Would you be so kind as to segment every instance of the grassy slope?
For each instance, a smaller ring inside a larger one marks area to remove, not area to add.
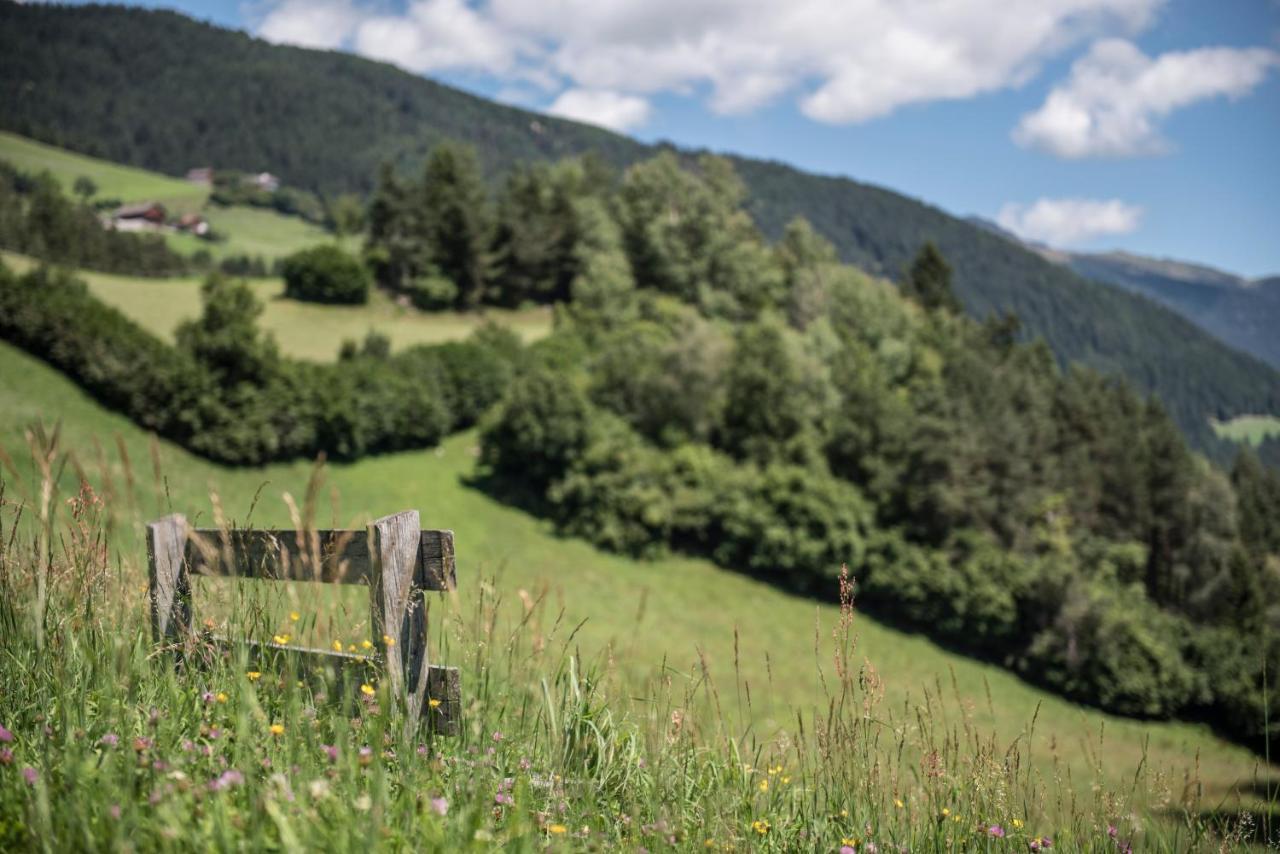
[[[368,305],[360,307],[322,306],[282,298],[283,284],[278,279],[252,280],[248,283],[267,306],[260,325],[274,334],[284,353],[295,357],[316,360],[335,359],[343,339],[361,340],[372,328],[390,337],[394,349],[420,344],[462,339],[488,318],[514,330],[528,342],[550,330],[551,312],[543,307],[524,310],[489,310],[482,314],[446,312],[426,313],[400,307],[378,291]],[[180,321],[197,316],[200,310],[199,278],[139,279],[80,270],[77,275],[86,281],[96,296],[117,308],[155,334],[169,339]],[[0,260],[20,272],[34,264],[30,259],[13,253],[0,252]]]
[[[475,465],[475,435],[457,435],[435,450],[397,454],[329,468],[322,501],[324,521],[344,525],[407,508],[420,508],[424,525],[456,530],[463,600],[473,594],[483,578],[496,575],[496,587],[507,596],[547,588],[553,614],[563,608],[565,626],[587,620],[577,638],[585,655],[609,647],[618,668],[639,675],[655,674],[663,661],[677,682],[694,670],[701,650],[728,708],[734,705],[734,633],[740,633],[741,676],[750,684],[757,733],[766,737],[795,723],[794,708],[805,709],[821,695],[814,660],[815,630],[827,635],[837,615],[835,608],[792,596],[702,561],[674,559],[645,563],[599,552],[579,541],[557,537],[545,522],[497,502],[465,484]],[[929,642],[858,617],[859,653],[874,665],[886,683],[887,701],[901,705],[939,684],[950,697],[954,679],[968,715],[981,731],[994,727],[1002,744],[1017,737],[1036,713],[1035,748],[1042,770],[1049,774],[1052,755],[1070,767],[1081,795],[1104,728],[1106,741],[1100,759],[1107,779],[1121,786],[1146,754],[1149,767],[1165,770],[1175,799],[1196,757],[1209,804],[1253,779],[1257,761],[1244,751],[1216,739],[1203,728],[1185,724],[1151,724],[1105,716],[1038,691],[1000,669],[948,653]],[[0,345],[0,442],[18,459],[24,427],[38,419],[62,421],[63,441],[91,472],[97,470],[95,443],[114,449],[116,436],[129,453],[141,482],[149,482],[151,447],[147,436],[125,419],[100,408],[58,372],[6,345]],[[252,470],[224,470],[161,442],[156,446],[172,507],[194,518],[209,519],[209,490],[217,490],[229,515],[243,519],[259,488],[262,496],[253,518],[254,524],[287,526],[289,516],[280,497],[287,491],[301,500],[311,468],[303,462]],[[151,518],[162,513],[155,500],[144,500],[139,516]]]
[[[260,256],[269,261],[310,245],[332,239],[325,230],[298,217],[286,216],[274,211],[247,207],[221,207],[207,204],[210,190],[169,176],[74,153],[9,133],[0,132],[0,158],[27,172],[49,171],[69,193],[76,178],[86,175],[98,185],[97,197],[118,199],[123,202],[158,201],[174,212],[203,212],[215,231],[226,236],[228,240],[211,242],[184,234],[170,234],[165,238],[175,250],[189,255],[203,248],[216,259],[232,255]]]
[[[1257,446],[1270,437],[1280,437],[1280,417],[1261,415],[1242,415],[1224,422],[1212,421],[1214,431],[1219,437],[1236,442]]]

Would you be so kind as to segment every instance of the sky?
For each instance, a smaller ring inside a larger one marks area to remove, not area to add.
[[[979,215],[1024,237],[1058,247],[1094,251],[1113,249],[1201,262],[1247,276],[1280,274],[1280,0],[580,0],[148,0],[140,5],[168,7],[276,42],[357,53],[500,101],[610,127],[640,139],[780,160],[805,169],[880,184],[962,216]]]

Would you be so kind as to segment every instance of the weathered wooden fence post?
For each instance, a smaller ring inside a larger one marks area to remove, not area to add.
[[[376,520],[363,531],[320,530],[316,531],[190,529],[182,515],[171,515],[148,525],[149,587],[152,631],[156,642],[176,643],[192,635],[191,575],[325,583],[362,583],[370,586],[372,632],[383,641],[383,672],[393,697],[406,713],[406,727],[412,730],[424,725],[443,736],[459,734],[461,705],[460,674],[456,668],[430,665],[425,591],[451,591],[456,583],[453,536],[448,530],[421,530],[418,511],[408,511]],[[248,641],[253,655],[276,650],[298,655],[341,675],[350,667],[368,668],[376,663],[374,657]]]

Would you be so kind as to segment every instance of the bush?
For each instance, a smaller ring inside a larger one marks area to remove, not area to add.
[[[303,301],[338,304],[362,304],[367,302],[371,281],[370,274],[359,260],[333,245],[322,245],[294,253],[284,260],[282,268],[286,297]]]
[[[248,465],[325,454],[334,459],[353,459],[372,453],[431,446],[452,430],[470,423],[498,399],[504,378],[510,375],[519,343],[506,340],[498,349],[470,341],[449,345],[447,357],[441,347],[418,346],[395,356],[376,355],[376,345],[332,365],[296,362],[279,356],[271,339],[260,335],[253,324],[260,307],[246,286],[215,276],[204,287],[205,312],[182,327],[176,349],[151,335],[117,311],[96,300],[79,280],[43,268],[17,277],[0,264],[0,336],[42,358],[72,377],[103,403],[126,414],[141,425],[208,458],[229,464]]]

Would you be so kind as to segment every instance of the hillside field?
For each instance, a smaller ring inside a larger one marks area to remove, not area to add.
[[[334,239],[326,230],[297,217],[283,215],[275,211],[242,206],[224,207],[208,203],[209,189],[180,179],[75,153],[9,133],[0,132],[0,157],[24,172],[50,172],[69,194],[75,180],[82,176],[90,178],[97,186],[96,199],[117,199],[124,203],[151,201],[161,202],[171,213],[201,212],[215,231],[225,236],[225,240],[209,241],[187,234],[166,234],[166,240],[175,251],[188,255],[205,249],[215,260],[230,256],[261,257],[269,262],[306,246]]]
[[[1214,430],[1219,437],[1235,442],[1257,446],[1270,437],[1280,437],[1280,417],[1264,415],[1242,415],[1224,422],[1212,421]]]
[[[283,298],[283,281],[274,278],[249,280],[249,285],[266,307],[260,322],[262,328],[274,334],[283,352],[292,357],[321,361],[335,359],[343,340],[362,340],[372,328],[389,337],[394,351],[413,345],[463,339],[484,321],[492,321],[516,331],[527,342],[544,335],[551,327],[551,311],[544,307],[515,310],[489,309],[482,313],[424,312],[399,306],[375,288],[367,305],[358,307],[311,304]],[[200,277],[165,278],[133,278],[89,271],[76,271],[77,276],[87,282],[93,293],[156,335],[171,341],[177,324],[200,314]],[[19,273],[31,268],[35,261],[14,253],[0,252],[0,260]]]
[[[754,735],[769,739],[794,726],[796,713],[808,714],[821,693],[814,643],[829,634],[839,609],[793,596],[700,560],[633,561],[556,535],[544,521],[500,503],[468,484],[475,470],[476,436],[469,432],[452,437],[437,449],[390,455],[353,464],[329,466],[321,494],[322,522],[355,527],[370,518],[410,508],[420,509],[424,526],[452,528],[457,536],[461,593],[456,606],[466,612],[482,585],[510,600],[544,591],[563,625],[583,624],[575,640],[584,656],[604,654],[620,672],[641,677],[664,676],[682,683],[693,678],[701,655],[728,708],[734,706],[735,665],[750,693]],[[1134,793],[1135,803],[1175,802],[1201,785],[1205,808],[1232,809],[1266,772],[1255,757],[1195,725],[1141,722],[1104,715],[1038,691],[1002,669],[949,653],[925,639],[856,617],[857,650],[884,680],[887,706],[910,710],[929,692],[944,697],[955,717],[944,725],[957,728],[966,720],[979,732],[993,731],[998,743],[1012,742],[1035,721],[1033,749],[1037,770],[1088,797],[1095,768],[1108,784],[1125,787],[1141,764],[1160,783],[1156,790]],[[249,470],[222,469],[163,442],[155,444],[128,420],[100,408],[55,370],[7,345],[0,345],[0,443],[26,472],[24,430],[34,422],[60,423],[63,444],[101,489],[103,465],[119,488],[123,472],[117,447],[125,448],[139,483],[149,483],[153,458],[159,464],[158,489],[139,502],[135,522],[162,515],[166,506],[208,525],[212,490],[231,518],[243,519],[256,499],[255,525],[288,526],[285,492],[302,500],[312,466],[302,462]],[[134,528],[131,547],[122,552],[129,590],[145,585],[145,567]]]

